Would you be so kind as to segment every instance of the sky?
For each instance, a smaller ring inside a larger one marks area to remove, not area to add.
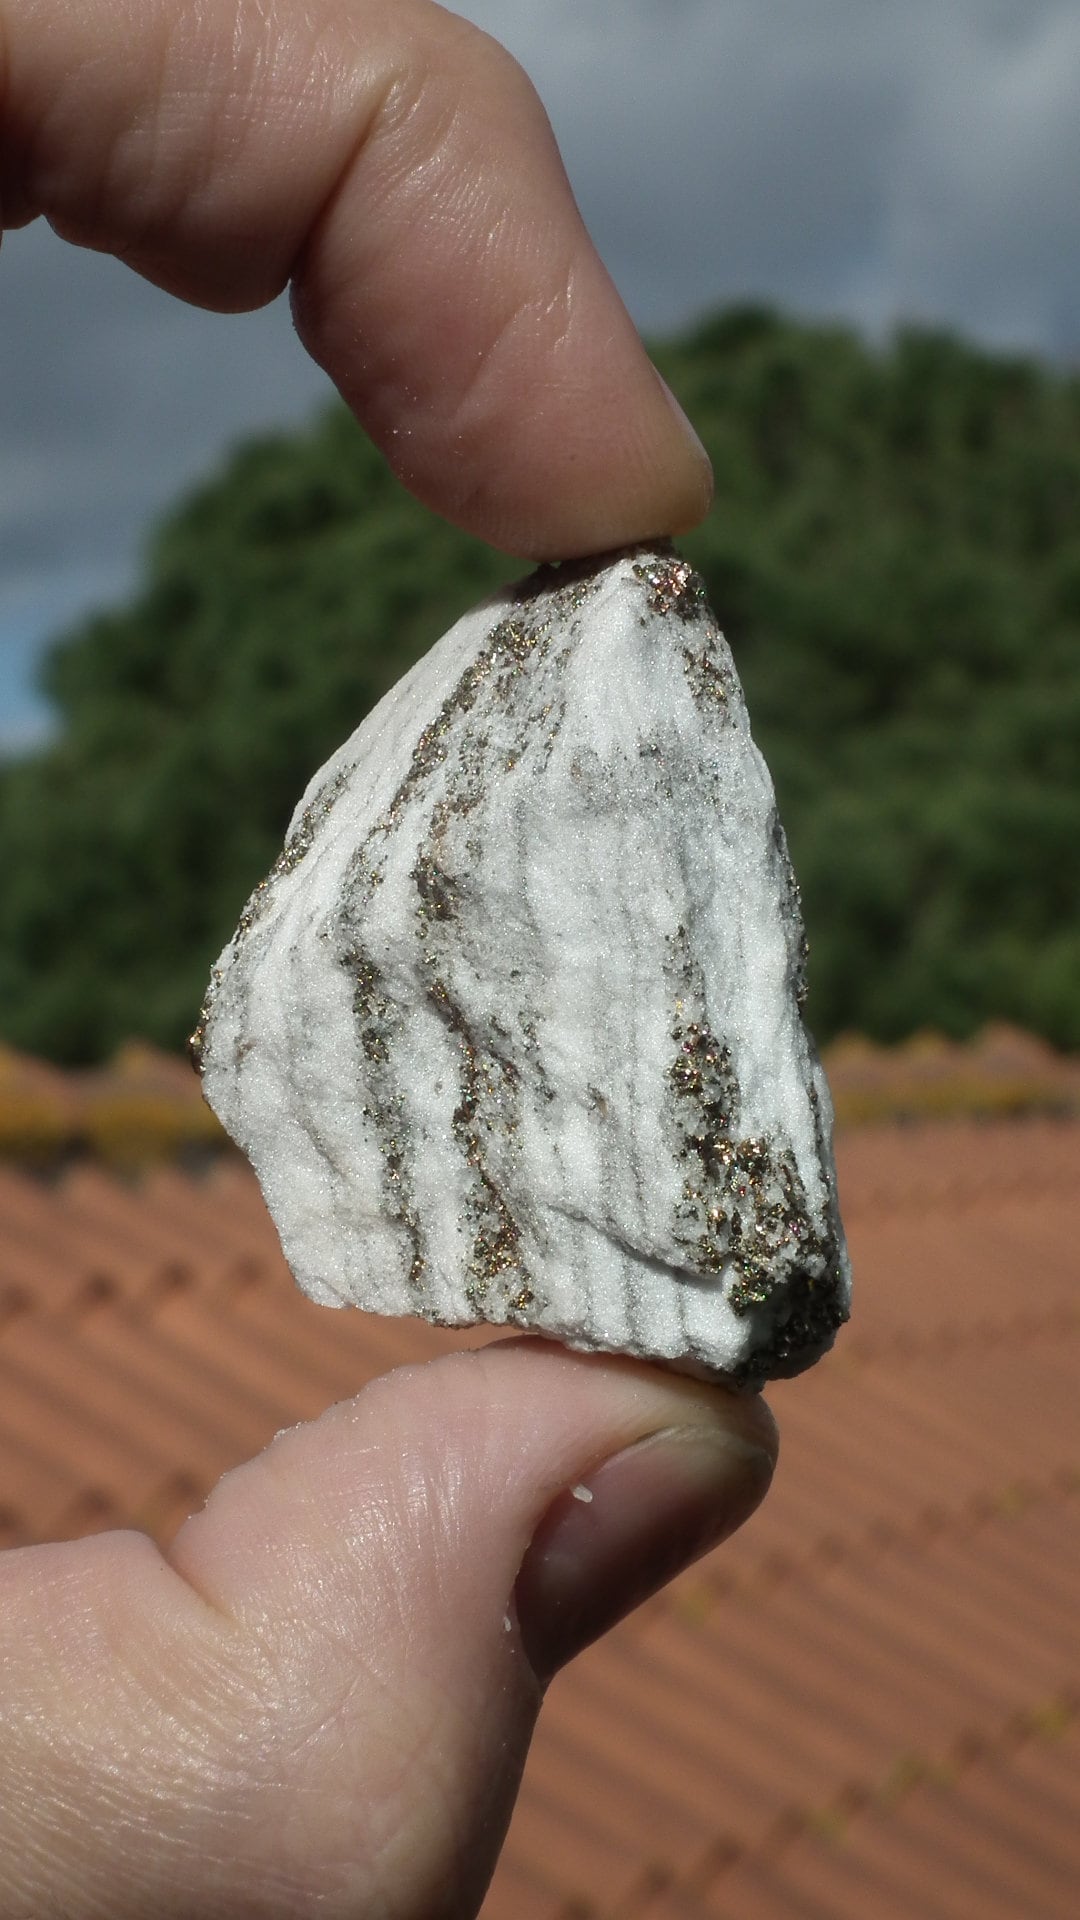
[[[672,333],[731,300],[768,299],[799,315],[846,319],[876,339],[904,320],[948,325],[991,347],[1032,349],[1064,363],[1080,364],[1080,0],[618,0],[465,0],[458,10],[503,41],[528,70],[549,112],[586,220],[639,328]],[[255,315],[219,316],[183,307],[114,261],[65,246],[41,222],[5,236],[0,254],[0,751],[21,751],[46,735],[49,713],[32,687],[35,666],[47,641],[90,609],[124,597],[136,582],[142,540],[155,517],[245,434],[304,421],[331,390],[295,340],[284,300]]]

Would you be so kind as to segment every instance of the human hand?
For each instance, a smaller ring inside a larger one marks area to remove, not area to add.
[[[297,329],[405,483],[437,512],[506,551],[540,559],[567,558],[690,527],[708,510],[712,482],[707,457],[649,361],[580,220],[543,110],[523,72],[491,38],[425,0],[7,0],[0,0],[0,229],[44,214],[64,238],[118,255],[146,277],[191,302],[226,312],[261,306],[291,282]]]
[[[502,1837],[545,1681],[558,1665],[751,1511],[768,1482],[775,1437],[765,1408],[635,1364],[514,1340],[385,1378],[228,1476],[165,1554],[134,1532],[0,1557],[0,1915],[3,1919],[244,1920],[461,1920],[477,1910]],[[512,61],[460,20],[418,0],[201,0],[0,0],[0,202],[10,226],[43,212],[71,239],[111,249],[181,296],[221,308],[258,305],[291,279],[300,332],[409,485],[435,508],[497,544],[538,558],[596,550],[692,524],[708,504],[708,468],[662,390],[578,220],[541,108]]]

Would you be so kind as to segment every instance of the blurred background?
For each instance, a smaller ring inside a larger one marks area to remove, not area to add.
[[[1000,1017],[1067,1047],[1080,1045],[1076,641],[1080,607],[1080,99],[1080,10],[1073,0],[772,0],[627,0],[617,14],[579,0],[477,0],[471,15],[520,56],[546,100],[586,218],[638,323],[711,450],[719,483],[710,523],[689,542],[736,652],[804,888],[813,957],[810,1018],[823,1041],[851,1028],[890,1041],[929,1026],[961,1039]],[[187,310],[110,260],[62,245],[42,223],[5,238],[1,273],[0,816],[6,855],[0,906],[0,1038],[72,1064],[99,1060],[133,1032],[174,1048],[190,1027],[208,965],[277,844],[295,797],[343,731],[469,601],[513,569],[406,500],[294,339],[285,302],[240,318]]]
[[[775,1396],[788,1439],[774,1497],[748,1530],[556,1682],[490,1907],[495,1920],[1072,1920],[1080,1871],[1080,1682],[1075,1653],[1080,1396],[1076,1394],[1080,981],[1080,4],[1067,0],[478,0],[461,9],[519,56],[546,101],[586,220],[639,326],[710,450],[719,482],[710,521],[687,542],[734,648],[802,882],[811,947],[809,1021],[824,1044],[838,1112],[841,1192],[856,1262],[857,1318],[828,1361]],[[66,248],[41,224],[3,239],[0,289],[0,1540],[19,1544],[131,1523],[165,1541],[226,1465],[391,1363],[436,1352],[449,1336],[349,1315],[347,1329],[295,1295],[252,1177],[225,1149],[181,1054],[210,967],[313,769],[449,620],[516,568],[430,517],[401,492],[293,337],[286,303],[240,318],[186,310],[109,260]]]

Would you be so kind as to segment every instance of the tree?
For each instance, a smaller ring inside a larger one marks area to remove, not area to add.
[[[944,334],[908,332],[877,354],[844,329],[798,326],[763,308],[724,313],[656,354],[707,443],[718,473],[718,507],[685,549],[702,571],[734,647],[757,736],[771,762],[804,895],[812,948],[810,1018],[822,1037],[852,1026],[886,1039],[931,1024],[961,1037],[995,1014],[1080,1046],[1080,902],[1074,849],[1080,840],[1080,383],[1025,361],[991,358]],[[132,604],[87,622],[52,650],[45,683],[61,717],[56,743],[0,772],[5,871],[0,901],[0,1031],[14,1043],[63,1060],[95,1060],[133,1032],[176,1046],[193,1022],[208,971],[251,887],[271,863],[294,805],[313,770],[450,619],[516,569],[427,514],[404,493],[343,409],[334,407],[305,432],[245,446],[160,527]]]

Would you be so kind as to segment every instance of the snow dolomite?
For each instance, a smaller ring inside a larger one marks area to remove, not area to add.
[[[256,889],[214,973],[193,1048],[209,1101],[255,1167],[295,1278],[314,1300],[459,1325],[485,1321],[537,1329],[574,1347],[628,1352],[747,1388],[806,1367],[829,1347],[848,1310],[849,1267],[837,1208],[828,1087],[800,1016],[805,948],[799,901],[768,771],[751,739],[740,685],[698,576],[664,544],[538,572],[465,616],[397,685],[309,785],[271,875]]]

